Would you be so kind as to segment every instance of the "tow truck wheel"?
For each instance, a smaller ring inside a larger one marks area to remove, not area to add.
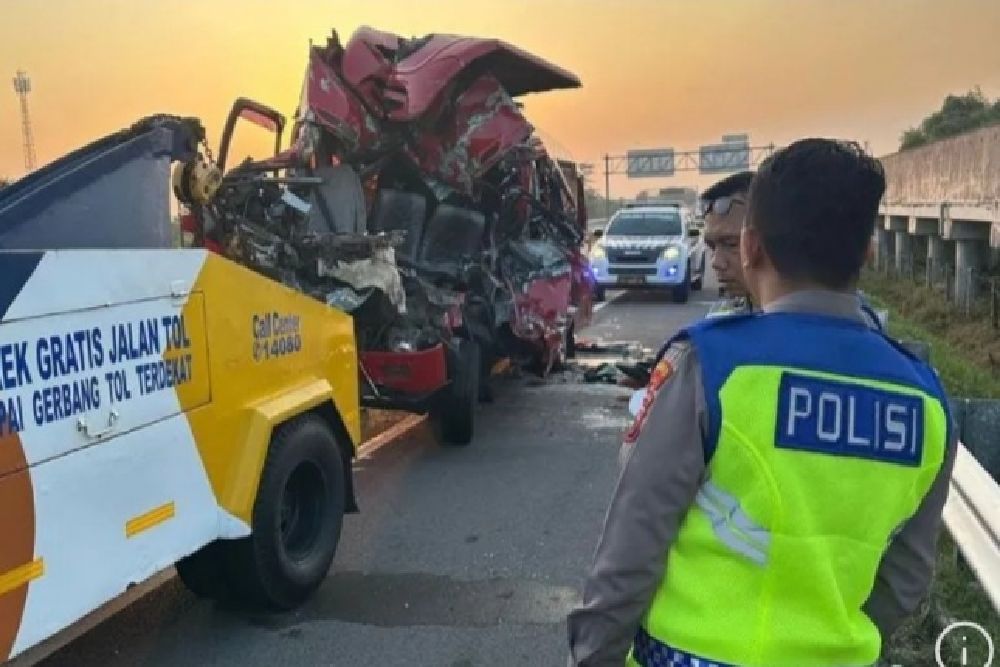
[[[462,446],[470,444],[474,434],[475,410],[478,401],[480,370],[480,346],[472,341],[462,340],[453,364],[449,365],[451,384],[436,397],[432,417],[437,426],[440,438],[445,444]]]
[[[183,584],[196,596],[213,600],[221,601],[229,599],[232,593],[225,575],[227,542],[218,540],[205,546],[198,551],[182,559],[176,563],[176,569]]]
[[[345,508],[345,471],[336,438],[327,423],[318,416],[308,415],[279,426],[272,439],[261,478],[253,512],[252,536],[231,543],[228,573],[234,592],[249,603],[282,610],[292,609],[302,603],[326,577],[339,542]]]
[[[563,343],[563,361],[575,359],[576,357],[575,321],[571,318],[564,332]]]

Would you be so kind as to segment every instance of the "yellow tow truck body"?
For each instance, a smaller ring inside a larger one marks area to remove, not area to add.
[[[205,250],[64,250],[56,251],[0,251],[0,563],[0,662],[19,654],[173,564],[194,592],[209,596],[234,595],[275,607],[290,607],[303,600],[325,576],[338,542],[343,513],[355,509],[349,464],[361,439],[357,355],[351,318],[315,300]]]

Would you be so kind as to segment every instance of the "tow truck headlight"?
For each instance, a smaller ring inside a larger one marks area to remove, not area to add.
[[[604,259],[606,256],[606,252],[602,245],[597,245],[593,246],[591,250],[590,257],[595,260]]]
[[[679,259],[680,255],[680,249],[675,246],[669,246],[665,248],[662,254],[663,259],[668,260],[675,260]]]

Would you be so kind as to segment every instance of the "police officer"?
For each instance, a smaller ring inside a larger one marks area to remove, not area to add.
[[[753,311],[754,306],[748,290],[742,268],[739,247],[741,229],[745,218],[748,195],[754,175],[752,171],[742,171],[726,177],[709,187],[700,197],[699,208],[705,220],[705,244],[712,252],[712,267],[720,284],[720,290],[727,296],[711,306],[707,318]],[[881,321],[862,294],[862,311],[872,328],[882,328]]]
[[[580,607],[568,617],[571,666],[741,665],[747,667],[870,665],[878,658],[882,641],[915,608],[928,589],[956,443],[943,390],[933,370],[866,323],[855,286],[868,247],[885,181],[881,166],[852,143],[808,138],[779,151],[762,165],[751,188],[748,219],[741,236],[742,267],[761,314],[705,319],[681,332],[666,349],[631,435],[635,441],[619,478]]]
[[[715,317],[751,311],[753,307],[747,294],[739,253],[739,242],[742,225],[746,214],[747,196],[753,177],[753,171],[741,171],[717,182],[704,191],[699,198],[698,211],[705,221],[704,242],[712,253],[711,267],[727,297],[712,304],[706,317]],[[619,363],[618,368],[630,378],[623,384],[637,388],[646,386],[650,379],[656,359],[631,364]]]
[[[699,209],[705,220],[704,242],[712,252],[712,267],[727,298],[713,305],[708,314],[709,317],[751,311],[752,306],[747,296],[739,252],[740,233],[746,213],[747,197],[753,176],[753,171],[740,171],[717,182],[703,192],[700,198]]]

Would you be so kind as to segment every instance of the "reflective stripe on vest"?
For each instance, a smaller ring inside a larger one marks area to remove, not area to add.
[[[696,505],[710,517],[715,534],[724,544],[758,564],[765,565],[767,561],[767,553],[770,546],[771,537],[768,531],[755,523],[741,508],[737,499],[706,479],[699,490],[695,500]]]

